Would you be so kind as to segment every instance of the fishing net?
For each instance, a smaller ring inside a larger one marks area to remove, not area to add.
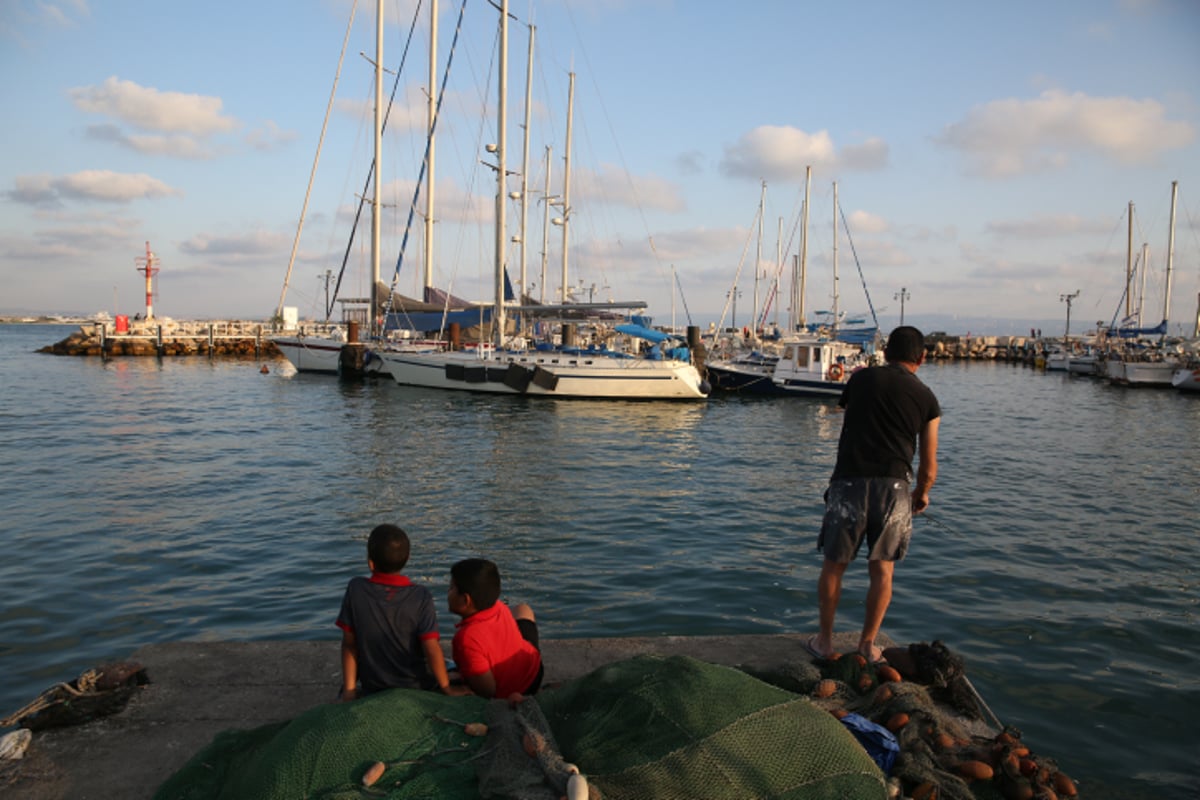
[[[762,679],[810,696],[814,705],[838,717],[853,713],[890,731],[900,749],[888,773],[906,796],[921,800],[973,800],[978,797],[1023,800],[1048,795],[1048,788],[1058,797],[1076,797],[1075,782],[1060,772],[1054,759],[1033,753],[1021,740],[1021,732],[996,720],[966,677],[962,659],[938,641],[884,650],[888,664],[870,664],[858,654],[814,661],[808,668],[789,666],[784,674],[758,674]]]
[[[221,734],[157,790],[156,800],[294,799],[405,798],[511,798],[515,800],[558,800],[576,769],[587,778],[589,798],[682,798],[803,800],[886,797],[885,776],[846,728],[812,700],[739,671],[683,657],[638,656],[606,667],[516,705],[472,697],[451,697],[413,690],[391,690],[351,703],[319,706],[288,722]],[[486,736],[472,736],[483,731],[469,724],[486,722]]]

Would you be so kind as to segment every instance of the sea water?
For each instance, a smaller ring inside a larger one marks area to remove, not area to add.
[[[296,374],[285,361],[244,359],[58,357],[34,352],[70,334],[71,326],[0,325],[0,547],[0,714],[11,713],[48,686],[153,642],[186,640],[323,639],[338,647],[334,619],[347,578],[365,572],[365,537],[384,520],[402,525],[414,540],[408,574],[444,597],[451,562],[482,555],[500,564],[508,600],[533,604],[545,638],[798,632],[816,630],[816,533],[842,418],[833,401],[723,397],[696,403],[624,403],[481,396]],[[1200,756],[1200,629],[1199,620],[1200,399],[1171,390],[1126,390],[1103,382],[1003,363],[940,362],[919,371],[943,404],[939,480],[898,576],[884,631],[898,642],[941,640],[965,659],[970,678],[1000,720],[1019,729],[1036,753],[1054,758],[1091,798],[1196,797]],[[860,625],[867,566],[860,561],[848,570],[838,630]],[[453,617],[442,612],[443,636],[451,636]]]

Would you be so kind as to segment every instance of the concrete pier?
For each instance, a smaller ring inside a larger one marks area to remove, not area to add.
[[[326,641],[188,642],[147,645],[129,656],[144,665],[151,682],[139,690],[122,712],[83,725],[38,732],[10,784],[0,783],[0,795],[11,800],[139,800],[152,797],[156,789],[223,730],[252,728],[292,718],[313,706],[334,701],[340,684],[340,641],[335,638]],[[685,655],[721,665],[767,671],[791,662],[811,660],[803,645],[807,634],[541,640],[547,685],[576,679],[606,664],[643,654]],[[834,641],[840,652],[854,651],[857,634],[845,634]]]

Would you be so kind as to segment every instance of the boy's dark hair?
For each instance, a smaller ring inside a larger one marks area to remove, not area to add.
[[[369,535],[367,547],[368,556],[377,572],[391,574],[400,572],[406,565],[410,555],[410,541],[405,531],[393,524],[381,524],[374,528]]]
[[[884,354],[887,361],[892,362],[906,362],[915,364],[920,362],[925,352],[924,336],[920,330],[911,326],[901,326],[894,329],[888,337]]]
[[[451,567],[451,576],[459,593],[469,595],[476,609],[481,611],[492,607],[500,597],[501,589],[501,581],[499,571],[495,563],[485,559],[472,558],[459,561]]]

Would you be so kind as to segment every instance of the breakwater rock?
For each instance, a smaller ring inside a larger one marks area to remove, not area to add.
[[[103,324],[84,325],[61,341],[39,349],[39,353],[78,356],[125,357],[153,356],[160,357],[189,356],[275,357],[282,355],[263,330],[263,325],[250,323],[173,323],[154,326],[147,325],[118,332]]]

